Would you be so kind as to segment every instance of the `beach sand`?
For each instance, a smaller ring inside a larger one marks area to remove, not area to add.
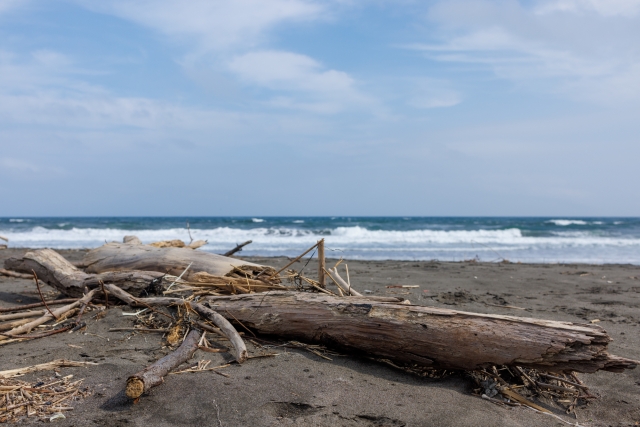
[[[133,311],[127,307],[111,308],[103,319],[89,321],[86,333],[64,333],[45,338],[0,346],[0,370],[18,368],[62,358],[96,362],[100,365],[83,368],[61,368],[61,374],[83,378],[94,394],[72,405],[76,408],[66,413],[67,419],[55,422],[60,426],[467,426],[566,426],[557,419],[520,407],[506,409],[472,395],[473,383],[462,374],[439,379],[428,379],[400,371],[384,364],[352,356],[333,356],[331,362],[306,351],[278,348],[267,350],[276,357],[251,359],[241,366],[233,365],[222,370],[228,377],[209,372],[169,375],[164,383],[134,405],[125,398],[123,390],[127,377],[163,356],[160,333],[131,335],[125,332],[108,332],[109,328],[132,326],[132,318],[121,313]],[[597,319],[614,340],[610,345],[610,353],[640,360],[640,267],[627,265],[517,264],[462,262],[347,261],[353,286],[361,292],[372,291],[372,295],[402,296],[415,304],[469,311],[578,322],[587,322]],[[619,374],[604,372],[578,375],[599,398],[577,412],[577,421],[583,426],[640,426],[640,368]],[[0,308],[39,301],[33,281],[0,276]],[[211,360],[211,367],[231,360],[230,355],[197,352],[193,360]],[[251,261],[279,267],[287,263],[289,259],[252,257]],[[0,266],[8,256],[21,256],[26,250],[7,249],[0,251]],[[84,251],[64,250],[61,254],[71,261],[82,259]],[[51,376],[50,371],[26,375],[25,380]],[[313,260],[305,269],[312,278],[316,266]],[[419,285],[409,289],[386,288],[390,285]],[[256,354],[264,351],[248,343],[249,352]],[[575,423],[575,418],[557,411],[558,416]],[[22,425],[41,424],[26,419]]]

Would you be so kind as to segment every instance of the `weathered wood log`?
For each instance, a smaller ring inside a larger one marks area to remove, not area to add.
[[[236,247],[223,254],[223,256],[228,257],[229,257],[238,252],[242,250],[243,247],[247,245],[252,243],[252,240],[248,240],[240,244],[237,244]]]
[[[319,294],[274,291],[267,294],[206,297],[210,306],[232,322],[236,320],[259,333],[303,341],[320,343],[398,362],[441,368],[472,370],[493,365],[517,365],[559,372],[594,372],[600,370],[618,372],[636,367],[640,362],[607,354],[607,346],[611,339],[600,326],[497,315],[471,313],[431,307],[387,303],[365,297],[340,298]]]
[[[142,242],[137,236],[133,235],[128,235],[123,237],[123,243],[127,244],[136,245],[142,245]]]
[[[202,334],[199,330],[191,330],[180,346],[173,352],[165,356],[146,368],[128,378],[125,391],[127,397],[131,399],[137,399],[144,393],[150,389],[163,383],[165,377],[169,372],[190,359],[198,348],[198,343]]]
[[[97,288],[101,282],[115,284],[128,292],[137,296],[148,287],[152,280],[164,276],[161,272],[139,271],[107,272],[98,274],[88,274],[78,269],[56,252],[50,249],[41,249],[26,253],[22,258],[8,258],[4,264],[7,269],[25,273],[35,271],[39,279],[68,296],[81,297],[84,293],[85,287],[92,289]]]
[[[216,276],[224,276],[232,272],[234,267],[258,272],[267,269],[263,277],[269,277],[274,270],[273,268],[215,254],[184,248],[171,247],[161,248],[145,245],[135,245],[116,243],[108,243],[87,253],[84,257],[83,262],[88,273],[102,273],[108,271],[124,271],[135,270],[163,272],[178,276],[191,264],[191,266],[183,278],[189,280],[190,276],[199,272],[206,272]]]
[[[0,236],[0,240],[3,240],[7,242],[9,241],[9,239],[1,235]]]

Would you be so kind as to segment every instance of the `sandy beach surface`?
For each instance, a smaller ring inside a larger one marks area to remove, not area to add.
[[[164,383],[133,405],[123,394],[126,378],[166,354],[160,333],[134,334],[126,332],[108,332],[109,328],[132,327],[132,318],[121,313],[133,311],[129,307],[121,306],[109,310],[104,318],[89,321],[86,330],[0,346],[0,370],[18,368],[62,358],[95,362],[99,365],[83,368],[62,368],[60,373],[84,379],[93,394],[73,405],[75,409],[66,413],[67,419],[55,422],[61,426],[374,426],[554,426],[567,425],[556,419],[522,407],[503,408],[473,395],[473,383],[462,374],[439,379],[422,378],[371,360],[345,355],[326,360],[307,351],[281,347],[262,349],[248,343],[250,354],[277,353],[277,356],[251,359],[241,366],[235,364],[221,370],[227,377],[210,372],[169,375]],[[370,291],[372,295],[402,296],[417,304],[461,310],[576,322],[589,322],[597,319],[614,340],[610,345],[610,353],[640,361],[640,267],[628,265],[511,264],[505,263],[381,261],[347,261],[353,286],[361,292]],[[640,368],[619,374],[604,372],[578,375],[599,398],[577,412],[577,418],[556,411],[564,420],[586,426],[640,426]],[[0,276],[0,308],[40,301],[33,281]],[[229,354],[197,351],[192,362],[211,360],[211,367],[233,360]],[[287,264],[288,258],[254,258],[250,261],[279,267]],[[9,256],[21,256],[26,250],[7,249],[0,251],[0,266]],[[71,261],[81,260],[84,251],[64,250],[60,253]],[[52,372],[39,372],[21,378],[27,380],[49,376]],[[391,285],[419,285],[418,289],[387,288]],[[41,425],[40,421],[24,419],[22,425]],[[54,296],[53,289],[46,287],[47,295]],[[307,268],[312,277],[313,261]]]

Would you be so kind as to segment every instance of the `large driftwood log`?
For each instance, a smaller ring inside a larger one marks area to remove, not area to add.
[[[113,242],[87,252],[82,262],[88,273],[101,273],[109,271],[122,271],[137,270],[163,272],[178,276],[191,264],[190,268],[183,277],[188,280],[190,276],[199,272],[205,272],[217,276],[224,276],[233,272],[235,267],[244,270],[249,270],[257,272],[266,270],[264,277],[269,277],[274,270],[273,268],[215,254],[184,248],[170,247],[160,248],[147,245],[124,244]]]
[[[564,371],[592,372],[603,370],[618,372],[635,367],[640,362],[610,355],[606,349],[611,339],[600,326],[497,315],[471,313],[423,306],[410,306],[362,297],[337,298],[328,295],[274,291],[267,294],[208,297],[209,305],[232,322],[236,320],[259,333],[310,342],[316,342],[361,352],[368,355],[404,363],[415,363],[430,367],[472,370],[493,365],[517,365],[559,372]]]
[[[107,272],[99,274],[88,274],[78,269],[56,252],[50,249],[42,249],[28,252],[21,258],[8,258],[4,264],[7,269],[25,273],[35,271],[39,279],[69,296],[74,297],[82,297],[85,287],[92,289],[99,287],[101,282],[115,284],[128,292],[137,296],[148,287],[152,280],[160,277],[164,274],[159,272],[143,271]]]
[[[169,372],[190,359],[198,348],[198,342],[202,332],[195,330],[191,330],[180,346],[175,351],[160,359],[146,368],[128,378],[125,392],[127,397],[133,399],[137,399],[151,388],[159,385],[163,383],[163,379]]]

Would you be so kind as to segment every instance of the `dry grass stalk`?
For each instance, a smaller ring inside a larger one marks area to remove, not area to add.
[[[71,403],[89,395],[89,390],[85,387],[81,388],[82,380],[71,381],[73,374],[60,379],[52,378],[45,381],[37,381],[33,383],[18,380],[14,378],[0,378],[0,423],[11,422],[16,422],[25,417],[38,418],[42,421],[49,420],[53,415],[62,411],[74,410]]]

